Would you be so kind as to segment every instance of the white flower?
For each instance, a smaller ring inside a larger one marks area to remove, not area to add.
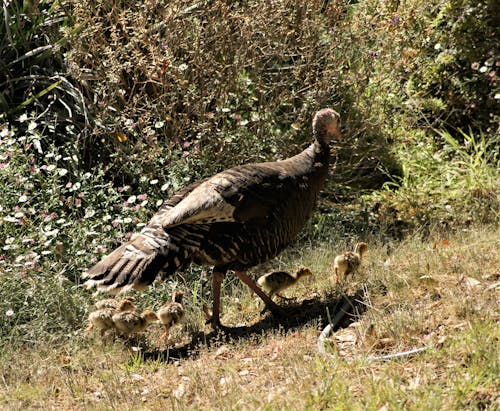
[[[479,70],[481,73],[485,73],[488,69],[486,66],[482,66]]]
[[[11,309],[10,309],[6,311],[5,315],[8,317],[10,317],[14,315],[14,311]]]
[[[25,113],[23,113],[23,115],[22,113],[18,119],[19,122],[24,122],[28,120],[28,115]]]
[[[156,205],[156,207],[160,207],[163,203],[163,200],[159,199],[161,200],[157,200]]]
[[[38,124],[36,123],[32,120],[28,125],[28,131],[30,131],[30,132],[34,130]]]
[[[48,165],[46,169],[46,170],[50,172],[51,171],[55,170],[56,168],[57,167],[53,164],[49,165]]]
[[[156,185],[158,183],[158,179],[154,179],[152,180],[151,180],[149,184],[152,185]]]
[[[183,71],[187,70],[188,66],[187,64],[183,63],[178,66],[179,71]]]
[[[155,122],[154,126],[157,130],[158,129],[164,126],[164,121],[157,121],[158,122]]]
[[[10,134],[9,131],[8,127],[6,126],[4,126],[0,131],[0,137],[2,138],[6,137]]]
[[[33,139],[32,141],[35,148],[38,152],[39,154],[43,154],[43,152],[40,141],[39,139]]]
[[[68,170],[63,168],[59,168],[61,169],[58,169],[58,172],[59,176],[65,176],[68,172]]]
[[[51,236],[55,237],[59,234],[60,230],[56,228],[57,229],[50,230],[45,232],[45,233],[47,236]]]
[[[168,183],[164,184],[163,184],[160,189],[162,191],[166,191],[168,188],[170,184]]]
[[[23,203],[28,201],[28,197],[25,195],[21,195],[18,200],[18,202]]]
[[[136,197],[137,196],[133,195],[129,197],[127,201],[128,204],[132,204],[135,203],[136,199]]]
[[[90,218],[94,216],[96,212],[95,211],[92,207],[88,207],[85,209],[85,213],[84,218]]]

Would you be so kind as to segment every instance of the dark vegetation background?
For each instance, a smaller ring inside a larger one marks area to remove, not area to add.
[[[82,271],[142,226],[164,199],[188,183],[236,164],[284,158],[296,153],[310,142],[312,114],[326,105],[341,112],[345,142],[334,149],[338,155],[316,214],[299,241],[331,241],[376,233],[389,241],[415,232],[424,233],[435,227],[454,229],[477,223],[498,223],[499,198],[499,32],[500,10],[497,0],[363,1],[229,1],[219,0],[162,2],[154,1],[25,1],[3,2],[0,30],[0,284],[0,335],[5,343],[66,338],[68,330],[79,328],[91,296],[78,287]]]

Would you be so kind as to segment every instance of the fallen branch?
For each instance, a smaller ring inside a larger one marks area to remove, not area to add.
[[[332,332],[333,328],[337,325],[347,312],[348,307],[345,301],[340,310],[332,320],[332,322],[325,327],[318,338],[318,343],[317,345],[319,354],[324,355],[332,355],[326,352],[325,343],[326,340]],[[375,356],[369,357],[366,359],[370,362],[377,361],[383,361],[410,356],[427,350],[430,347],[423,347],[396,353],[379,356]],[[347,308],[345,310],[346,304]]]
[[[317,342],[318,351],[322,356],[327,354],[325,346],[325,342],[326,338],[330,335],[334,328],[344,317],[349,311],[351,304],[348,300],[344,300],[342,305],[336,314],[331,321],[323,330],[318,338],[318,344]]]

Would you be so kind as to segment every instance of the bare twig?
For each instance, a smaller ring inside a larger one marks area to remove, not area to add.
[[[344,300],[343,304],[336,314],[327,326],[323,330],[320,335],[318,339],[318,351],[322,356],[327,354],[325,347],[325,340],[331,333],[334,328],[344,317],[349,311],[351,305],[348,300]]]
[[[331,355],[326,352],[325,341],[329,336],[332,332],[333,328],[337,325],[347,312],[348,306],[347,301],[345,301],[341,308],[331,322],[331,323],[326,326],[321,333],[318,339],[318,352],[322,355]],[[367,358],[368,362],[381,361],[385,361],[399,358],[406,357],[426,351],[430,347],[421,347],[419,348],[413,349],[401,352],[379,356],[372,356]]]

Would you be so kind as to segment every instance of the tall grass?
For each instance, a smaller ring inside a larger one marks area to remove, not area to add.
[[[384,185],[384,189],[373,196],[384,204],[377,211],[379,219],[413,221],[418,225],[431,225],[458,226],[476,221],[487,223],[498,221],[500,207],[498,190],[500,157],[494,140],[488,140],[482,133],[476,134],[460,131],[458,136],[454,136],[449,132],[442,130],[436,132],[436,137],[429,137],[418,131],[410,137],[405,149],[398,150],[398,155],[403,168],[403,177]]]

